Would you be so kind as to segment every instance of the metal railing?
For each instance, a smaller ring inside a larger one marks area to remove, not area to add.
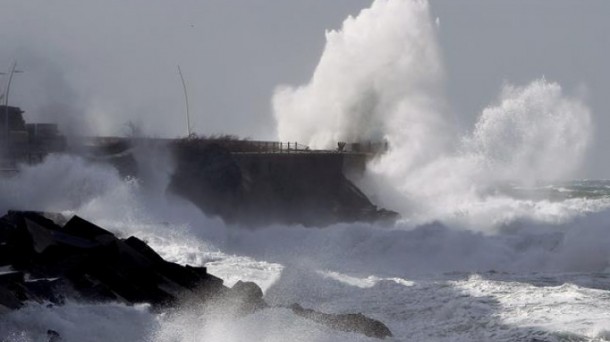
[[[128,144],[142,142],[156,142],[164,144],[171,143],[183,144],[201,147],[214,144],[219,145],[233,153],[341,153],[372,154],[370,155],[382,154],[388,151],[388,143],[384,141],[380,142],[367,141],[356,143],[339,144],[338,148],[321,150],[313,149],[306,145],[293,141],[288,142],[240,139],[232,136],[221,136],[217,137],[192,137],[180,139],[156,138],[135,138],[113,137],[105,137],[85,138],[84,141],[89,145],[97,146],[104,145],[113,145]]]
[[[288,153],[309,152],[311,151],[309,147],[305,145],[294,142],[263,141],[245,141],[240,144],[242,148],[236,148],[235,152],[267,153]]]

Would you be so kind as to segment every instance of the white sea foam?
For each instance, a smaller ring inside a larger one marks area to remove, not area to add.
[[[93,342],[120,341],[145,341],[157,328],[158,324],[154,315],[150,313],[147,306],[143,305],[132,307],[119,304],[86,304],[69,302],[61,306],[50,306],[35,304],[29,305],[17,311],[0,316],[0,338],[4,340],[20,342],[48,341],[47,332],[50,329],[60,333],[64,341],[89,341]]]
[[[590,135],[589,111],[580,99],[567,96],[558,84],[541,79],[524,86],[506,86],[496,103],[485,108],[471,132],[461,137],[454,134],[442,95],[443,68],[434,25],[426,1],[376,0],[370,8],[345,21],[341,30],[329,32],[324,53],[310,82],[299,88],[280,88],[273,99],[280,137],[309,143],[313,147],[332,147],[337,140],[388,139],[391,152],[373,164],[363,184],[379,204],[400,210],[404,220],[391,227],[362,224],[341,224],[323,229],[277,226],[254,230],[240,229],[206,216],[189,202],[164,194],[172,164],[154,155],[139,152],[137,161],[153,172],[142,179],[122,179],[114,169],[72,157],[50,156],[42,164],[23,168],[20,174],[0,181],[0,209],[35,209],[79,214],[122,236],[139,235],[166,259],[185,264],[204,265],[231,284],[239,279],[255,281],[264,289],[267,302],[283,306],[295,302],[327,312],[361,312],[386,322],[398,340],[424,341],[521,340],[609,340],[610,273],[610,201],[607,197],[521,198],[502,191],[507,182],[516,186],[571,177],[586,150]],[[56,330],[68,341],[245,341],[340,341],[369,340],[362,336],[334,331],[303,319],[280,307],[243,317],[220,314],[202,306],[190,305],[160,314],[151,312],[144,306],[70,303],[57,307],[34,304],[0,317],[0,340],[33,341],[44,339],[47,328]]]
[[[91,165],[78,159],[52,157],[44,164],[28,168],[21,176],[4,181],[2,185],[11,188],[27,187],[30,175],[41,183],[52,180],[54,174],[50,167],[62,170],[79,168],[85,172],[79,175],[82,184],[104,184],[103,191],[96,193],[87,190],[74,196],[80,200],[72,207],[64,203],[62,209],[85,216],[123,236],[134,234],[146,240],[167,259],[177,262],[208,266],[210,271],[227,279],[229,285],[239,279],[256,281],[264,288],[267,301],[284,306],[295,302],[327,312],[361,312],[386,322],[400,341],[406,338],[414,341],[491,339],[508,340],[572,335],[601,340],[606,338],[608,291],[587,289],[608,287],[610,281],[603,276],[610,266],[609,237],[610,215],[605,211],[587,214],[574,207],[575,216],[560,223],[533,219],[524,220],[517,214],[493,233],[484,234],[439,224],[416,227],[379,227],[367,224],[343,224],[323,229],[278,226],[255,230],[243,230],[206,217],[191,204],[145,189],[141,182],[131,179],[122,180],[114,170]],[[330,330],[295,316],[285,309],[268,310],[245,318],[208,315],[204,308],[190,307],[159,315],[151,313],[144,307],[69,303],[65,306],[50,308],[34,305],[4,316],[0,324],[2,335],[13,341],[38,341],[50,328],[58,331],[69,341],[82,341],[82,328],[90,325],[94,340],[137,341],[199,340],[238,341],[254,336],[263,341],[280,340],[286,336],[302,341],[344,341],[367,338]],[[571,297],[574,287],[560,285],[567,282],[575,283],[587,296]],[[545,300],[546,292],[562,296],[563,302]],[[43,186],[27,190],[35,198],[44,191]],[[538,211],[551,201],[538,207],[533,200],[529,211]],[[563,276],[566,272],[581,272],[579,277]],[[551,283],[532,286],[542,277]],[[69,191],[73,183],[65,181],[63,187]],[[485,276],[469,277],[472,271]],[[50,208],[41,200],[40,209]],[[98,325],[114,329],[97,329]],[[560,208],[558,214],[568,214]],[[530,272],[545,272],[544,276]]]

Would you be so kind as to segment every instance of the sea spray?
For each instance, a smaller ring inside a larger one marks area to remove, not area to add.
[[[122,178],[111,168],[86,162],[79,158],[49,157],[41,164],[24,168],[19,177],[4,179],[0,185],[0,190],[21,189],[27,198],[4,198],[4,210],[25,206],[28,199],[35,210],[58,210],[83,216],[123,236],[134,235],[146,240],[168,260],[200,266],[209,263],[229,278],[246,276],[261,282],[265,289],[272,287],[285,265],[311,267],[349,272],[366,269],[385,276],[457,271],[482,271],[493,269],[512,271],[573,271],[579,269],[600,272],[607,268],[610,255],[605,248],[608,242],[606,228],[610,223],[608,195],[595,199],[574,197],[559,201],[521,199],[513,197],[482,197],[478,203],[463,203],[481,211],[478,218],[492,218],[493,214],[501,214],[506,218],[500,230],[490,235],[454,229],[453,225],[439,223],[412,227],[402,221],[390,229],[364,223],[338,224],[323,230],[299,227],[274,226],[252,231],[225,225],[220,219],[207,217],[189,202],[144,188],[144,184],[130,178]],[[71,201],[54,203],[54,198],[60,199],[68,193]],[[66,181],[57,182],[55,177],[63,172]],[[587,249],[598,251],[585,257]],[[49,186],[53,186],[54,196],[48,193]],[[96,191],[91,191],[92,185],[96,185]]]
[[[547,81],[543,78],[522,87],[507,85],[503,88],[497,105],[488,107],[482,112],[471,136],[467,138],[464,148],[467,153],[479,158],[493,181],[508,180],[530,185],[538,181],[551,181],[564,180],[574,176],[574,172],[581,166],[591,138],[591,119],[589,109],[580,99],[566,96],[559,84]]]
[[[112,166],[104,164],[94,164],[79,157],[54,154],[46,157],[44,162],[33,166],[25,165],[20,165],[18,174],[0,178],[0,190],[2,194],[0,198],[0,209],[3,213],[10,209],[23,210],[54,211],[71,210],[82,205],[91,199],[103,195],[109,190],[124,184],[118,172]]]
[[[444,122],[438,115],[442,104],[438,95],[443,75],[436,38],[436,27],[431,21],[428,3],[424,1],[378,0],[355,17],[346,18],[340,31],[330,31],[326,33],[327,42],[321,58],[309,83],[297,88],[285,86],[278,88],[273,98],[274,113],[277,120],[280,140],[296,140],[313,148],[335,148],[338,141],[347,141],[351,142],[388,139],[391,145],[398,143],[393,137],[406,138],[411,142],[414,160],[423,156],[415,150],[417,145],[427,152],[443,138],[436,133],[443,131]]]
[[[379,182],[386,181],[385,189],[390,193],[396,190],[405,196],[404,203],[395,195],[393,204],[404,213],[408,213],[415,222],[438,219],[456,219],[464,222],[466,226],[488,226],[494,222],[493,214],[502,217],[515,211],[510,206],[516,204],[500,190],[504,187],[525,186],[566,180],[573,176],[581,166],[591,139],[591,124],[590,111],[580,99],[564,95],[560,85],[540,78],[525,86],[506,85],[501,93],[497,105],[491,105],[483,110],[472,132],[454,143],[458,148],[447,150],[429,162],[399,168],[400,160],[411,153],[409,143],[401,143],[387,155],[371,165],[370,172]],[[504,224],[505,220],[494,220]]]
[[[4,315],[0,321],[0,337],[1,341],[20,342],[49,341],[48,329],[61,333],[62,341],[72,342],[81,341],[99,342],[112,341],[147,341],[151,339],[151,334],[160,326],[146,304],[131,306],[115,303],[79,303],[68,301],[64,305],[58,306],[32,303],[17,311]]]
[[[426,1],[400,0],[378,0],[357,16],[347,18],[340,31],[328,31],[326,46],[310,81],[301,87],[279,87],[274,96],[273,101],[280,139],[297,140],[316,148],[333,148],[338,141],[388,141],[390,152],[369,165],[369,176],[359,182],[376,203],[399,212],[413,225],[436,220],[459,222],[466,227],[494,226],[516,218],[510,215],[493,220],[494,215],[512,208],[491,206],[508,201],[496,190],[507,184],[529,185],[569,179],[579,170],[591,139],[591,121],[589,108],[578,98],[566,96],[560,85],[542,78],[523,86],[505,85],[496,103],[484,108],[471,132],[460,136],[452,124],[455,119],[443,96],[443,65],[437,39],[437,29]]]
[[[134,234],[146,240],[165,257],[185,263],[209,265],[223,272],[223,277],[265,281],[266,299],[281,305],[301,300],[310,306],[336,312],[363,312],[387,321],[399,340],[426,341],[481,340],[607,340],[610,304],[608,300],[610,253],[608,195],[593,199],[587,194],[559,200],[544,196],[548,191],[567,188],[565,184],[542,186],[542,199],[517,197],[502,191],[500,183],[566,178],[577,169],[590,137],[589,111],[580,100],[566,96],[559,85],[542,79],[523,86],[506,86],[497,103],[486,108],[472,131],[462,137],[453,134],[440,91],[442,72],[427,3],[419,1],[380,0],[357,17],[346,20],[343,30],[330,33],[325,55],[309,85],[299,88],[283,88],[273,99],[281,133],[316,147],[333,147],[337,140],[387,138],[392,151],[370,167],[371,174],[388,188],[377,187],[377,199],[401,208],[405,220],[390,228],[358,223],[337,225],[323,229],[277,226],[252,231],[239,229],[205,216],[185,200],[165,197],[161,185],[167,182],[163,175],[152,176],[150,182],[124,178],[108,167],[90,164],[78,158],[50,157],[42,164],[22,169],[22,174],[0,183],[3,209],[28,206],[43,210],[70,210],[124,234]],[[359,337],[332,331],[302,320],[285,309],[272,309],[236,320],[215,319],[196,309],[154,314],[141,307],[68,303],[65,307],[32,306],[0,320],[0,340],[9,332],[9,342],[44,339],[47,328],[57,329],[69,341],[91,340],[214,341],[262,340],[351,341]],[[364,41],[370,25],[387,30],[388,41],[383,34]],[[414,57],[402,63],[393,63],[404,49]],[[422,54],[422,68],[408,69],[408,64]],[[388,27],[415,30],[410,34],[398,34]],[[347,64],[334,75],[326,75],[343,62]],[[363,42],[358,49],[350,50],[352,40]],[[396,44],[395,37],[411,37]],[[144,187],[158,181],[151,192]],[[437,219],[445,223],[420,224]],[[367,45],[384,40],[386,45]]]
[[[410,229],[402,222],[390,229],[362,223],[342,224],[323,229],[277,226],[256,230],[243,230],[206,217],[189,203],[154,192],[160,187],[144,190],[147,183],[121,177],[112,169],[75,158],[50,158],[41,164],[24,168],[20,177],[7,178],[2,184],[3,188],[22,189],[33,200],[42,199],[40,208],[52,208],[52,197],[44,197],[47,182],[59,194],[70,193],[78,200],[63,203],[62,208],[90,218],[120,234],[137,236],[147,241],[166,258],[195,265],[208,265],[211,273],[218,271],[227,279],[255,280],[265,287],[267,300],[280,306],[296,302],[330,312],[362,312],[387,322],[398,339],[411,338],[416,341],[443,340],[440,336],[459,336],[466,340],[475,340],[486,333],[507,340],[545,336],[559,330],[586,336],[602,335],[608,305],[606,290],[591,290],[585,287],[608,288],[608,280],[604,273],[609,268],[610,254],[608,250],[610,216],[602,207],[599,213],[582,213],[583,209],[595,200],[579,198],[553,203],[546,200],[531,201],[526,211],[536,213],[553,212],[570,218],[562,223],[546,223],[542,220],[524,220],[519,204],[507,211],[518,215],[495,234],[483,234],[440,224],[428,225]],[[3,317],[0,323],[0,336],[11,341],[34,341],[45,337],[47,329],[57,330],[68,341],[82,340],[83,326],[94,335],[91,340],[138,341],[195,341],[203,337],[213,341],[241,341],[253,336],[263,341],[278,341],[287,338],[299,341],[350,341],[360,337],[330,330],[300,319],[285,309],[273,309],[242,318],[211,317],[196,308],[181,309],[156,315],[141,307],[68,303],[65,307],[47,307],[37,304]],[[551,291],[566,299],[559,304],[538,296]],[[528,328],[530,317],[545,320],[544,328]],[[102,184],[95,193],[77,184]],[[539,312],[546,304],[556,310],[553,316]],[[358,286],[356,279],[362,279],[373,286]],[[584,271],[597,276],[563,274]],[[67,180],[54,183],[58,174],[64,174]],[[506,294],[523,288],[517,298]],[[479,272],[481,277],[468,277],[469,272]],[[543,298],[535,305],[530,304],[531,298]],[[578,285],[556,287],[567,281]],[[469,288],[479,289],[473,294],[464,293]],[[587,320],[577,313],[587,311]],[[529,287],[528,281],[543,285]],[[513,205],[524,201],[511,198]],[[571,299],[576,293],[578,302]]]

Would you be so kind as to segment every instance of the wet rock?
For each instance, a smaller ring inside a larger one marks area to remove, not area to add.
[[[156,264],[160,264],[164,261],[162,257],[158,254],[150,247],[143,241],[137,238],[138,237],[131,236],[123,242],[139,253],[144,256],[150,261]]]
[[[298,304],[294,304],[290,307],[295,314],[313,321],[327,326],[334,329],[347,332],[354,332],[363,334],[369,337],[382,338],[393,336],[388,327],[380,321],[367,317],[360,313],[354,314],[330,314],[318,312],[310,309],[305,309]]]
[[[51,278],[49,279],[41,279],[29,280],[24,282],[24,287],[28,295],[28,298],[37,302],[50,302],[56,304],[63,304],[65,300],[63,293],[67,292],[70,285],[65,280],[58,278]]]
[[[208,274],[205,267],[184,266],[166,261],[143,241],[135,237],[120,239],[108,231],[76,216],[68,220],[60,216],[45,213],[12,211],[0,218],[0,262],[6,266],[0,268],[0,313],[21,308],[28,301],[62,305],[67,298],[94,301],[120,301],[129,304],[147,302],[158,308],[182,304],[195,297],[206,302],[211,299],[216,303],[238,309],[236,313],[249,314],[268,307],[260,287],[254,283],[238,281],[231,289],[224,286],[221,279]],[[327,314],[305,309],[296,304],[291,307],[295,314],[339,330],[357,332],[374,337],[392,336],[390,330],[382,323],[361,314]],[[61,336],[50,329],[48,341],[61,341]]]
[[[253,302],[262,300],[263,296],[262,289],[258,285],[253,282],[238,281],[231,289],[234,294],[241,297]]]
[[[229,292],[230,296],[238,301],[241,305],[240,310],[243,312],[248,313],[268,307],[263,298],[263,294],[262,290],[258,285],[253,282],[248,282],[238,281],[231,289]]]
[[[100,243],[107,243],[116,239],[113,234],[106,230],[94,224],[83,219],[78,216],[74,216],[60,229],[63,233],[82,238],[92,241],[96,241]]]
[[[0,314],[10,311],[18,309],[22,306],[22,301],[11,291],[1,286],[0,287]]]
[[[24,275],[20,272],[9,271],[7,272],[0,273],[0,313],[17,309],[22,306],[22,302],[25,297],[24,290],[23,291]]]
[[[26,300],[41,302],[63,303],[64,297],[106,301],[110,300],[131,303],[147,302],[155,306],[173,305],[185,293],[202,293],[211,297],[223,289],[222,280],[207,273],[206,268],[185,266],[166,261],[142,241],[134,237],[123,240],[116,237],[112,233],[77,216],[68,220],[45,213],[12,211],[0,219],[0,242],[6,251],[1,254],[3,264],[9,264],[14,271],[0,275],[0,305],[8,309],[16,309]],[[28,273],[30,280],[24,281],[24,273]]]
[[[5,243],[0,243],[0,267],[5,266],[10,264],[10,251],[9,246]]]
[[[47,329],[47,334],[48,342],[59,342],[62,340],[61,335],[57,332],[53,330],[49,329],[48,331]]]

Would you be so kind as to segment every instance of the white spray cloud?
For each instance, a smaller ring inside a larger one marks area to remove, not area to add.
[[[281,87],[277,89],[273,99],[274,114],[277,120],[280,140],[296,140],[316,148],[332,148],[338,141],[379,140],[395,134],[409,137],[415,143],[431,142],[437,138],[430,135],[432,129],[443,124],[437,114],[438,101],[429,95],[438,92],[443,73],[435,37],[435,27],[431,19],[427,1],[378,0],[370,8],[364,10],[356,17],[347,17],[339,31],[326,32],[327,43],[320,61],[309,83],[301,88]]]
[[[484,110],[475,126],[473,134],[466,142],[466,147],[480,158],[487,168],[491,169],[496,178],[511,180],[516,176],[521,180],[531,181],[540,180],[557,180],[571,175],[580,165],[590,141],[591,122],[589,109],[578,99],[564,96],[560,85],[539,79],[524,87],[505,86],[500,97],[500,103],[496,106],[490,106]]]
[[[471,133],[461,137],[455,134],[443,94],[443,67],[437,41],[438,20],[431,17],[428,2],[415,0],[378,0],[354,18],[347,18],[340,30],[327,33],[327,44],[311,80],[305,86],[278,88],[273,101],[280,139],[303,142],[315,148],[331,148],[339,141],[388,140],[391,151],[369,168],[378,180],[372,190],[380,204],[400,211],[405,216],[419,215],[426,220],[473,211],[463,206],[480,203],[491,188],[508,182],[532,184],[537,181],[553,181],[571,177],[578,170],[591,139],[590,109],[578,98],[565,96],[559,84],[540,79],[525,86],[506,85],[500,94],[498,103],[483,110]]]
[[[383,192],[391,192],[394,188],[397,192],[387,205],[393,205],[416,222],[459,217],[467,220],[467,225],[478,224],[486,226],[493,221],[503,222],[513,220],[515,212],[521,212],[517,216],[537,213],[537,210],[524,210],[523,204],[502,197],[495,189],[508,183],[532,186],[537,182],[545,182],[569,179],[580,166],[591,139],[591,122],[589,109],[578,99],[566,97],[558,84],[541,79],[522,87],[506,85],[501,93],[498,104],[484,109],[470,134],[455,142],[457,148],[444,151],[428,162],[406,165],[400,161],[409,158],[411,146],[396,139],[399,143],[393,151],[371,167],[372,173],[388,182]]]

